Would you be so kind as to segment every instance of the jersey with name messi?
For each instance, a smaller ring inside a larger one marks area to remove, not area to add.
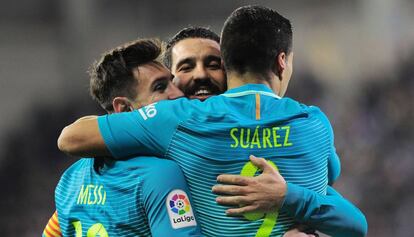
[[[80,160],[65,171],[55,191],[55,200],[59,223],[63,236],[99,236],[103,237],[128,236],[201,236],[201,232],[192,210],[188,188],[181,170],[175,162],[163,159],[148,157],[141,157],[122,161],[106,161],[104,166],[97,173],[94,168],[94,159],[85,158]]]
[[[250,84],[232,89],[221,95],[212,97],[203,102],[197,100],[179,99],[172,101],[162,101],[132,112],[98,117],[99,128],[106,145],[114,157],[121,158],[139,154],[149,154],[171,159],[177,162],[184,172],[194,200],[194,205],[204,236],[280,236],[294,224],[293,219],[284,212],[252,215],[241,217],[229,217],[225,215],[225,207],[216,204],[214,195],[211,191],[211,187],[216,184],[216,177],[223,173],[238,174],[253,176],[256,170],[247,163],[250,154],[265,158],[275,164],[286,181],[309,189],[321,194],[326,194],[328,179],[328,160],[332,157],[336,157],[333,141],[333,133],[328,119],[317,107],[306,106],[288,98],[279,98],[265,85]]]

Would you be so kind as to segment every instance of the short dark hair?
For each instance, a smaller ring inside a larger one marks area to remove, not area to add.
[[[171,69],[172,65],[172,49],[175,44],[182,40],[189,38],[199,38],[210,39],[217,42],[219,45],[220,43],[220,37],[214,32],[208,28],[204,27],[194,26],[190,27],[188,27],[181,30],[175,35],[170,39],[167,42],[165,47],[165,51],[163,57],[163,62],[166,67],[170,69]]]
[[[90,94],[106,111],[111,112],[115,111],[112,105],[113,99],[118,96],[125,96],[131,99],[136,98],[136,90],[134,90],[138,82],[133,75],[133,69],[144,64],[156,61],[160,63],[159,57],[161,53],[161,44],[159,40],[155,39],[138,39],[115,48],[102,55],[101,60],[94,62],[89,71],[90,77]]]
[[[274,65],[276,57],[283,52],[287,54],[291,52],[292,48],[292,27],[290,21],[272,9],[260,6],[245,6],[237,9],[228,17],[224,24],[221,36],[221,52],[226,70],[233,71],[243,74],[247,71],[264,75],[270,70],[275,70]]]

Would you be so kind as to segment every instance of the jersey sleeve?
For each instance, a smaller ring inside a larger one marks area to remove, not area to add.
[[[316,114],[320,119],[324,126],[327,130],[330,137],[329,139],[330,153],[328,159],[328,181],[329,185],[331,185],[339,178],[341,170],[340,159],[337,153],[336,154],[336,150],[334,142],[334,134],[332,126],[328,118],[319,108],[314,106],[310,106],[310,107]]]
[[[201,236],[201,230],[198,223],[193,209],[191,205],[192,201],[184,176],[178,165],[174,162],[169,160],[161,160],[148,175],[145,179],[142,189],[143,194],[142,201],[150,227],[152,236],[156,237],[173,236]]]
[[[180,121],[185,117],[185,109],[182,108],[184,103],[188,101],[182,99],[171,101],[162,101],[144,107],[138,110],[131,112],[110,114],[98,117],[98,123],[100,132],[104,141],[112,156],[119,159],[133,156],[150,155],[154,155],[159,157],[163,157]]]
[[[339,178],[341,169],[341,166],[339,157],[336,152],[335,147],[333,147],[333,151],[331,153],[329,158],[328,159],[328,184],[331,185]]]
[[[331,236],[340,237],[347,237],[351,236],[355,237],[366,236],[367,232],[367,222],[365,217],[361,211],[351,203],[345,199],[338,193],[332,187],[328,186],[327,195],[322,195],[313,191],[291,183],[288,183],[286,196],[283,204],[280,210],[285,211],[297,221]]]
[[[42,237],[62,237],[62,235],[59,224],[57,216],[57,211],[55,211],[51,218],[49,220],[42,234]]]

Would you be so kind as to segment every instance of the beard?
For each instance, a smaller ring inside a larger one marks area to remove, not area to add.
[[[204,78],[206,79],[196,80],[191,80],[187,85],[184,91],[185,96],[191,99],[197,99],[204,100],[211,96],[220,94],[223,92],[219,85],[217,85],[218,83],[209,78]]]

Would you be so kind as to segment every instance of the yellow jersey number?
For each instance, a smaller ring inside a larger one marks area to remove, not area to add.
[[[88,230],[86,234],[86,237],[97,237],[95,236],[104,237],[109,237],[107,232],[103,225],[100,223],[95,223],[95,224],[91,226]],[[82,237],[82,225],[80,221],[71,222],[75,229],[76,237]]]
[[[275,211],[275,212],[266,213],[258,212],[247,213],[243,215],[247,220],[254,221],[260,219],[264,217],[263,223],[262,224],[258,230],[255,236],[256,237],[269,237],[273,229],[277,222],[278,215],[279,213]],[[254,177],[257,172],[260,171],[258,167],[256,167],[253,163],[249,161],[244,166],[241,171],[240,175],[242,176],[249,177]],[[267,162],[273,166],[277,170],[278,170],[277,166],[271,161],[269,159]]]

